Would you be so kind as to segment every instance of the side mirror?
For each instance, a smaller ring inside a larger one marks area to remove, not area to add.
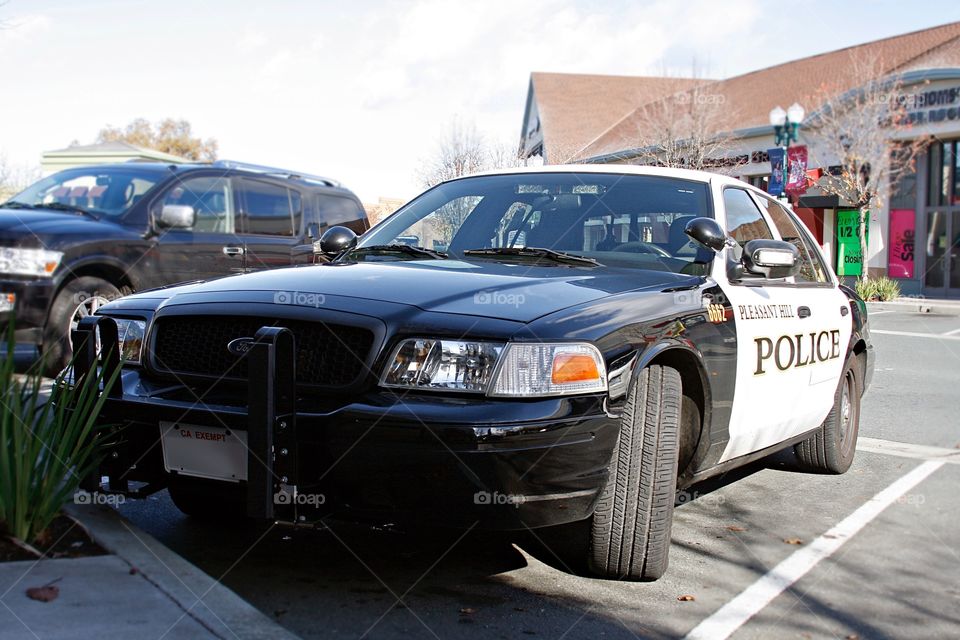
[[[167,204],[162,207],[160,214],[156,221],[158,226],[168,228],[192,228],[196,220],[196,213],[193,207],[188,205],[181,205]]]
[[[798,248],[789,242],[776,240],[756,239],[746,243],[741,261],[745,273],[761,276],[768,279],[776,279],[789,277],[798,274],[800,270],[800,256]]]
[[[723,250],[727,244],[727,237],[721,226],[713,218],[698,217],[689,221],[684,228],[686,235],[696,242],[710,249],[718,252]]]
[[[318,243],[314,243],[315,249],[319,249],[319,252],[331,258],[346,250],[351,249],[357,244],[358,239],[356,234],[350,229],[346,227],[337,225],[330,228],[322,235]]]

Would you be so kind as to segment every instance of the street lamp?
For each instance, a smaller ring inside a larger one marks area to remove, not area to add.
[[[788,170],[787,155],[787,149],[790,143],[798,141],[798,131],[805,115],[805,110],[801,105],[795,102],[785,110],[778,105],[769,112],[769,120],[774,129],[775,137],[775,144],[783,150],[782,170],[784,174],[781,180],[781,192],[778,197],[785,198],[786,175]]]

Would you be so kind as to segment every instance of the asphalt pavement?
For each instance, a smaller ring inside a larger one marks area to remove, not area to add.
[[[670,568],[665,577],[654,583],[619,583],[571,575],[551,550],[563,541],[545,540],[536,532],[515,535],[429,530],[399,531],[385,523],[381,528],[340,523],[321,530],[259,525],[210,525],[180,515],[165,493],[121,506],[125,516],[300,637],[435,638],[460,637],[489,638],[883,638],[960,636],[960,537],[956,533],[960,499],[960,421],[957,417],[960,385],[960,317],[876,308],[870,315],[878,357],[873,385],[862,403],[861,445],[851,471],[840,477],[799,472],[789,450],[682,494],[675,512]]]

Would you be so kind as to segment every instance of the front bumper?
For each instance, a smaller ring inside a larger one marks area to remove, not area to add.
[[[355,398],[339,400],[297,396],[294,411],[286,411],[282,388],[282,375],[277,372],[272,380],[251,381],[249,388],[219,389],[199,398],[186,386],[154,382],[132,367],[123,373],[122,384],[106,402],[101,423],[122,425],[121,442],[110,452],[100,474],[110,477],[112,489],[125,490],[130,480],[161,486],[168,480],[159,443],[161,422],[246,431],[249,449],[247,481],[240,483],[247,495],[248,515],[294,521],[331,515],[399,521],[428,521],[455,526],[506,529],[536,528],[589,518],[607,480],[607,469],[619,428],[619,420],[607,412],[605,395],[527,400],[506,400],[422,394],[405,395],[376,390]],[[278,492],[294,486],[300,495],[324,497],[320,503],[277,503]],[[251,360],[251,379],[259,370]]]
[[[0,321],[4,326],[13,318],[15,322],[15,339],[18,344],[38,345],[42,343],[43,329],[50,304],[56,287],[50,278],[37,279],[17,278],[6,276],[0,279],[0,294],[13,294],[15,298],[13,311],[0,311]]]

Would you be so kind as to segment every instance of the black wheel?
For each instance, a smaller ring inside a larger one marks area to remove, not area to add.
[[[82,318],[94,314],[100,306],[123,295],[120,289],[107,281],[96,277],[84,276],[73,280],[64,285],[55,297],[45,326],[42,350],[43,372],[52,377],[59,373],[69,362],[73,352],[71,338],[71,332]]]
[[[682,389],[680,374],[672,368],[654,365],[640,371],[633,385],[623,413],[617,445],[610,463],[608,481],[589,524],[589,547],[587,561],[590,572],[606,578],[634,580],[656,580],[667,570],[677,478]]]
[[[811,438],[795,445],[795,454],[802,464],[810,469],[829,473],[840,474],[848,470],[854,458],[858,435],[862,386],[857,358],[849,358],[843,371],[831,411],[821,426]]]
[[[219,521],[235,521],[245,518],[246,510],[246,496],[244,487],[239,484],[176,475],[172,475],[168,484],[168,491],[175,506],[183,513],[200,520]]]

